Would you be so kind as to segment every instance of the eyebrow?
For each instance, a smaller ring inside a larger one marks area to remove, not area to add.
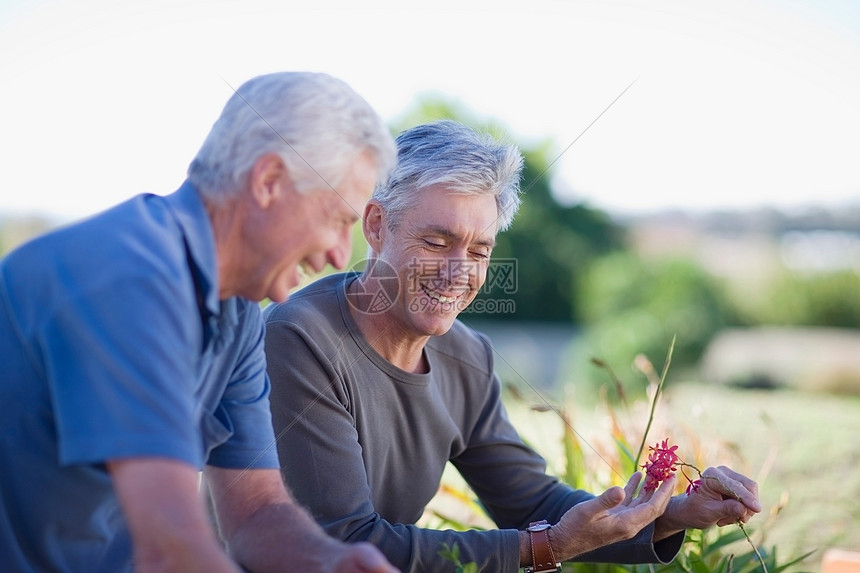
[[[350,209],[349,211],[343,211],[339,212],[334,210],[330,213],[334,217],[341,217],[343,220],[351,225],[356,223],[361,218],[354,210]]]
[[[447,228],[432,225],[427,227],[423,231],[423,233],[436,235],[451,240],[462,240],[462,236],[454,232]],[[487,239],[483,239],[479,238],[471,243],[472,245],[483,246],[491,248],[495,247],[496,243],[495,238]]]

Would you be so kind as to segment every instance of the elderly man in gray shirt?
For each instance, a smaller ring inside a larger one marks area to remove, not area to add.
[[[686,528],[745,521],[760,510],[755,482],[727,468],[708,468],[704,474],[720,478],[706,481],[695,495],[671,497],[673,478],[654,491],[634,496],[641,477],[635,473],[625,488],[613,487],[597,496],[568,487],[546,473],[545,461],[522,442],[505,413],[489,340],[456,320],[483,285],[497,232],[509,227],[518,206],[522,157],[514,146],[501,145],[453,121],[442,121],[408,130],[398,137],[398,164],[388,181],[376,189],[363,214],[363,230],[371,251],[365,272],[332,275],[314,283],[267,312],[266,352],[272,385],[271,406],[284,478],[296,497],[331,535],[346,541],[371,541],[402,571],[438,571],[447,566],[438,553],[443,543],[458,545],[462,562],[476,562],[480,571],[555,571],[564,560],[642,563],[670,561],[679,550]],[[462,474],[500,529],[485,531],[438,531],[414,526],[436,491],[448,460]]]

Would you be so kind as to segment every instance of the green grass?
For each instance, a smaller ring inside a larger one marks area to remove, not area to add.
[[[709,465],[727,465],[757,480],[764,510],[746,526],[758,548],[768,551],[775,548],[779,563],[786,563],[814,550],[814,554],[786,570],[818,572],[824,550],[835,547],[854,549],[860,548],[860,472],[856,471],[860,455],[860,399],[786,390],[762,391],[687,383],[668,385],[658,404],[655,419],[647,440],[650,445],[666,437],[680,446],[681,457],[703,469]],[[617,405],[611,411],[604,405],[586,406],[569,394],[565,400],[554,401],[548,394],[533,394],[515,399],[509,394],[505,399],[512,420],[524,439],[547,458],[549,472],[563,477],[569,470],[563,437],[565,425],[556,411],[564,413],[575,431],[585,466],[578,473],[583,488],[597,493],[610,485],[620,485],[629,477],[612,432],[641,437],[648,420],[649,404],[642,399],[626,409]],[[494,527],[479,508],[465,496],[465,485],[453,469],[447,470],[443,482],[449,486],[430,505],[424,526],[439,526],[441,516],[446,526],[471,527]],[[728,549],[728,553],[747,554],[750,548],[743,539]],[[720,529],[722,536],[738,535],[731,525]]]
[[[698,385],[684,384],[670,387],[664,398],[663,409],[671,423],[697,434],[702,441],[713,440],[733,455],[725,461],[757,479],[766,514],[779,511],[779,515],[751,522],[752,526],[764,531],[765,539],[762,545],[775,545],[783,556],[799,555],[812,550],[817,552],[803,563],[805,569],[816,570],[825,549],[835,547],[854,549],[860,547],[860,473],[857,469],[860,458],[860,398],[788,391],[757,391]]]

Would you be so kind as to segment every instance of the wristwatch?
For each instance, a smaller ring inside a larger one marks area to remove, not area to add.
[[[527,529],[530,536],[532,560],[532,566],[528,566],[524,568],[525,573],[542,573],[557,572],[561,570],[561,563],[556,561],[549,542],[548,536],[548,532],[551,526],[545,519],[537,522],[532,522]]]

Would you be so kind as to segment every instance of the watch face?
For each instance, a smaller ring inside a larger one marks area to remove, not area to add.
[[[536,532],[545,530],[550,528],[551,526],[550,524],[546,523],[541,523],[543,524],[538,524],[532,525],[527,528],[528,531],[531,531]]]

